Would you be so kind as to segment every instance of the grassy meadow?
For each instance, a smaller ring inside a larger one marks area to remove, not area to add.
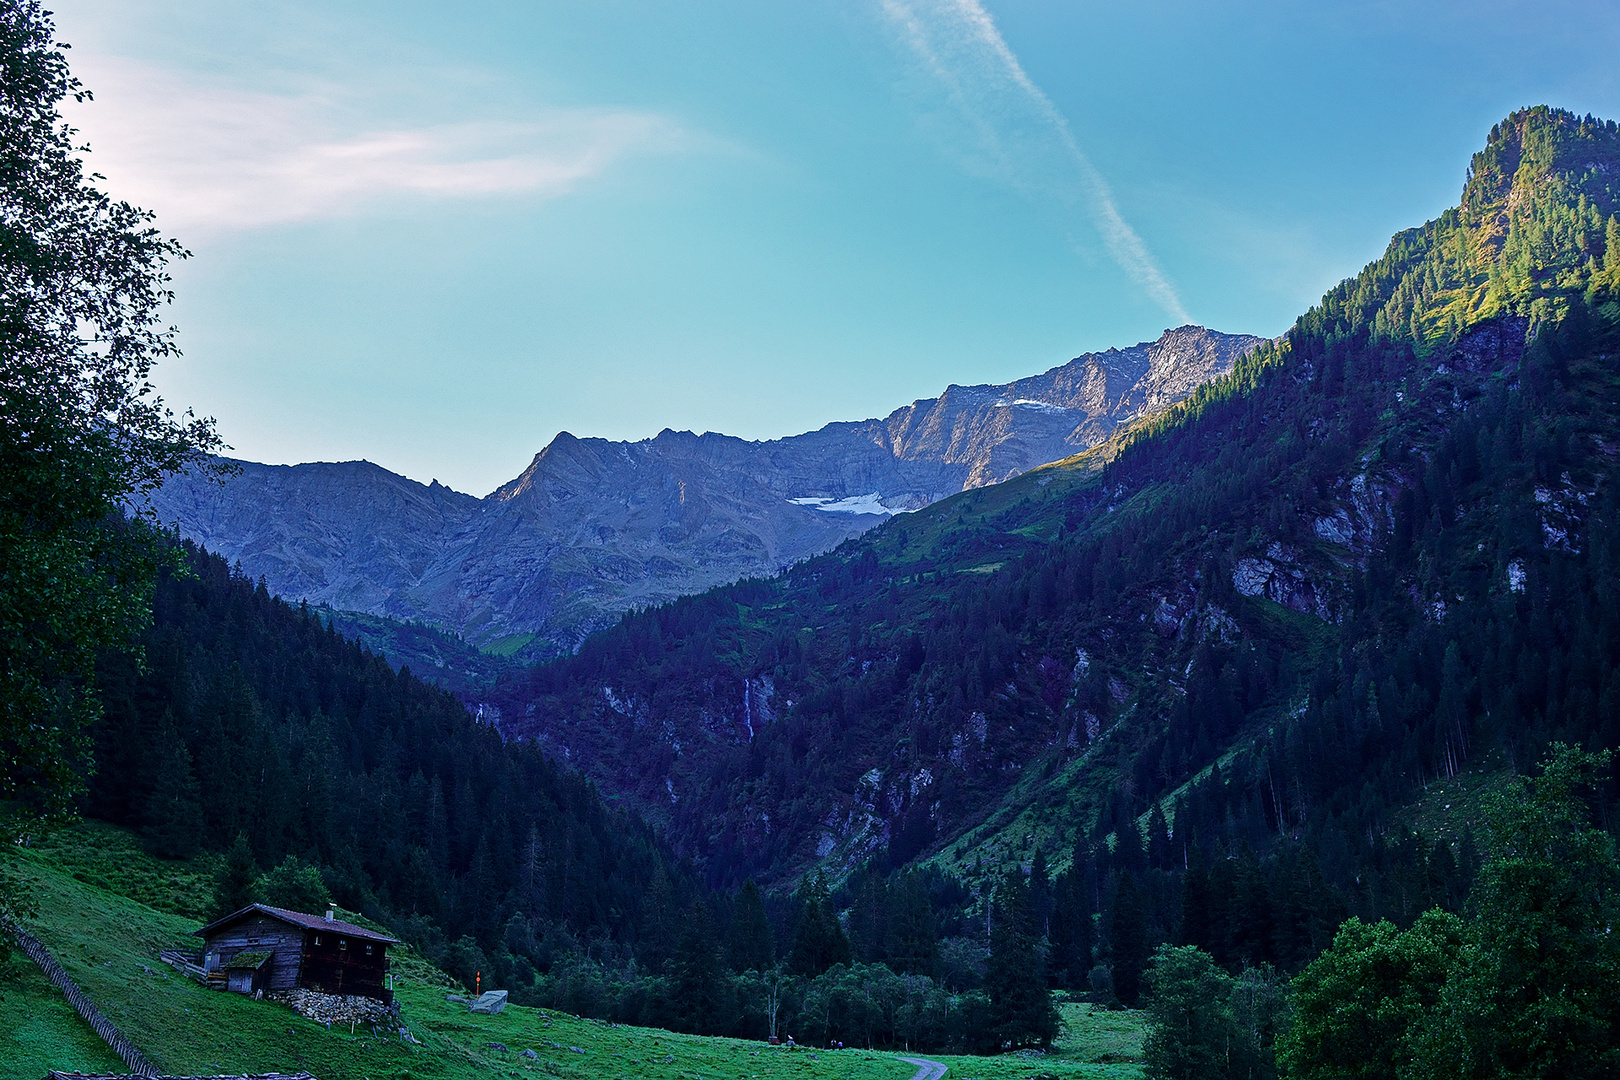
[[[915,1069],[890,1052],[773,1047],[752,1041],[694,1036],[583,1019],[550,1010],[510,1006],[499,1016],[477,1016],[443,999],[461,988],[406,949],[395,961],[396,989],[411,1042],[392,1031],[322,1026],[275,1004],[204,989],[157,960],[161,947],[195,947],[199,917],[208,899],[208,877],[195,866],[153,860],[128,833],[88,822],[60,832],[39,847],[0,855],[34,889],[39,913],[27,925],[109,1018],[163,1071],[182,1075],[307,1070],[323,1080],[455,1080],[495,1076],[547,1076],[571,1080],[908,1080]],[[122,1065],[27,958],[17,951],[0,971],[0,1080],[40,1080],[48,1070],[122,1071]],[[940,1056],[953,1080],[1028,1080],[1032,1078],[1134,1078],[1140,1076],[1140,1015],[1065,1003],[1063,1035],[1051,1054],[1021,1053],[985,1058]]]

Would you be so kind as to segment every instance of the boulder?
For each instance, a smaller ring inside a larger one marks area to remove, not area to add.
[[[508,992],[504,990],[496,990],[483,993],[469,1004],[469,1012],[491,1015],[496,1015],[503,1011],[507,1004]]]

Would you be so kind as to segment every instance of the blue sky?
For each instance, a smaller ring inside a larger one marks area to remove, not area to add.
[[[164,364],[157,379],[167,399],[212,415],[239,456],[268,463],[362,458],[480,495],[515,475],[556,432],[643,439],[666,427],[771,438],[887,411],[953,383],[1003,381],[1049,368],[1080,352],[1149,339],[1185,320],[1237,333],[1278,334],[1327,287],[1381,252],[1390,235],[1454,203],[1471,152],[1512,108],[1540,102],[1620,118],[1620,5],[1609,3],[1044,3],[983,0],[499,3],[56,0],[58,27],[96,101],[72,112],[112,193],[150,207],[194,255],[176,269],[174,314],[185,355]]]

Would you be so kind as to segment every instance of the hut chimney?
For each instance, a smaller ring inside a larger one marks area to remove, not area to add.
[[[335,906],[329,903],[329,904],[325,913],[325,920],[328,922],[335,922]]]

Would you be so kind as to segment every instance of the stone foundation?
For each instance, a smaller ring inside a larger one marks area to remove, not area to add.
[[[379,1023],[390,1022],[397,1017],[396,1009],[379,1000],[363,996],[332,995],[302,988],[286,991],[273,991],[265,995],[269,999],[284,1004],[300,1015],[324,1024]]]

